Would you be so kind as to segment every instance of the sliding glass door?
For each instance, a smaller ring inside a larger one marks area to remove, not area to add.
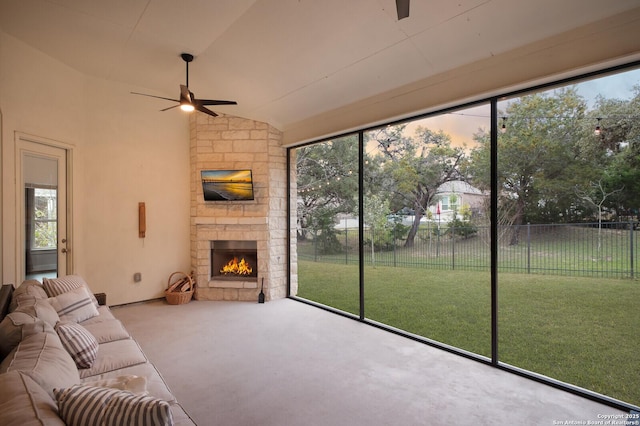
[[[364,287],[365,313],[367,318],[443,344],[487,357],[491,357],[490,316],[491,310],[489,260],[489,186],[473,186],[469,172],[469,154],[478,145],[474,133],[490,127],[490,108],[488,104],[476,106],[365,131],[364,168]]]
[[[355,315],[359,314],[359,224],[358,199],[358,134],[353,134],[296,149],[296,180],[297,220],[296,235],[298,279],[297,295]]]
[[[640,401],[640,320],[635,313],[640,290],[636,269],[639,265],[638,218],[640,177],[640,72],[634,71],[509,98],[498,103],[500,122],[505,128],[498,136],[499,234],[499,358],[501,362],[638,405]]]
[[[460,354],[593,397],[620,408],[636,409],[640,404],[640,323],[636,306],[640,296],[640,70],[618,68],[602,74],[510,94],[423,116],[292,149],[296,156],[297,238],[292,244],[298,269],[298,296]]]

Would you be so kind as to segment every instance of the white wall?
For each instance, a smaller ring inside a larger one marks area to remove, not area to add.
[[[73,210],[71,247],[74,261],[73,272],[84,276],[95,292],[106,292],[110,305],[162,297],[168,276],[179,269],[188,272],[190,261],[189,234],[189,141],[188,118],[176,109],[162,113],[156,100],[132,95],[128,92],[142,89],[87,77],[0,31],[0,109],[2,117],[2,279],[4,283],[17,281],[15,228],[16,218],[14,178],[15,174],[15,131],[61,142],[73,150],[72,201]],[[138,238],[138,202],[146,202],[147,220],[146,239]],[[134,272],[142,272],[142,282],[133,283]]]

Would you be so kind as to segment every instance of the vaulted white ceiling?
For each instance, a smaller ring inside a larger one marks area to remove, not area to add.
[[[410,18],[396,20],[395,0],[1,0],[0,5],[0,29],[87,75],[140,87],[155,95],[176,98],[185,78],[185,66],[179,55],[185,51],[197,57],[190,66],[189,88],[200,98],[237,100],[238,105],[212,108],[217,111],[268,122],[284,130],[288,125],[382,92],[573,29],[640,6],[640,0],[412,0]],[[162,100],[149,99],[150,108],[164,108],[172,104]]]

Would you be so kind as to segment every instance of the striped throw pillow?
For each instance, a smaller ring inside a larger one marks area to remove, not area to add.
[[[98,315],[99,313],[95,305],[91,300],[85,287],[80,287],[75,289],[47,299],[50,304],[56,310],[61,321],[65,321],[80,322]]]
[[[93,364],[97,357],[98,349],[99,345],[96,339],[90,332],[80,325],[72,322],[59,322],[55,328],[61,341],[63,346],[71,356],[79,369],[90,368]]]
[[[104,388],[81,385],[77,385],[66,389],[54,389],[54,394],[58,402],[59,415],[66,424],[70,426],[103,425],[109,426],[114,425],[158,426],[173,425],[173,419],[169,403],[163,400],[141,395],[137,396],[129,392],[108,388]]]
[[[75,275],[68,275],[53,279],[43,278],[43,287],[48,297],[54,297],[80,287],[85,287],[96,307],[98,306],[98,302],[85,280],[81,276]]]

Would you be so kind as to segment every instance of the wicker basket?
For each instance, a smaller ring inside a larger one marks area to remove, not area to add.
[[[173,305],[177,305],[189,303],[193,295],[194,291],[194,285],[193,280],[190,275],[179,271],[171,274],[168,280],[168,287],[165,293],[166,300],[168,304]],[[189,287],[188,285],[189,291],[169,291],[174,283],[186,277]],[[183,276],[176,280],[172,283],[174,276],[179,276]]]

